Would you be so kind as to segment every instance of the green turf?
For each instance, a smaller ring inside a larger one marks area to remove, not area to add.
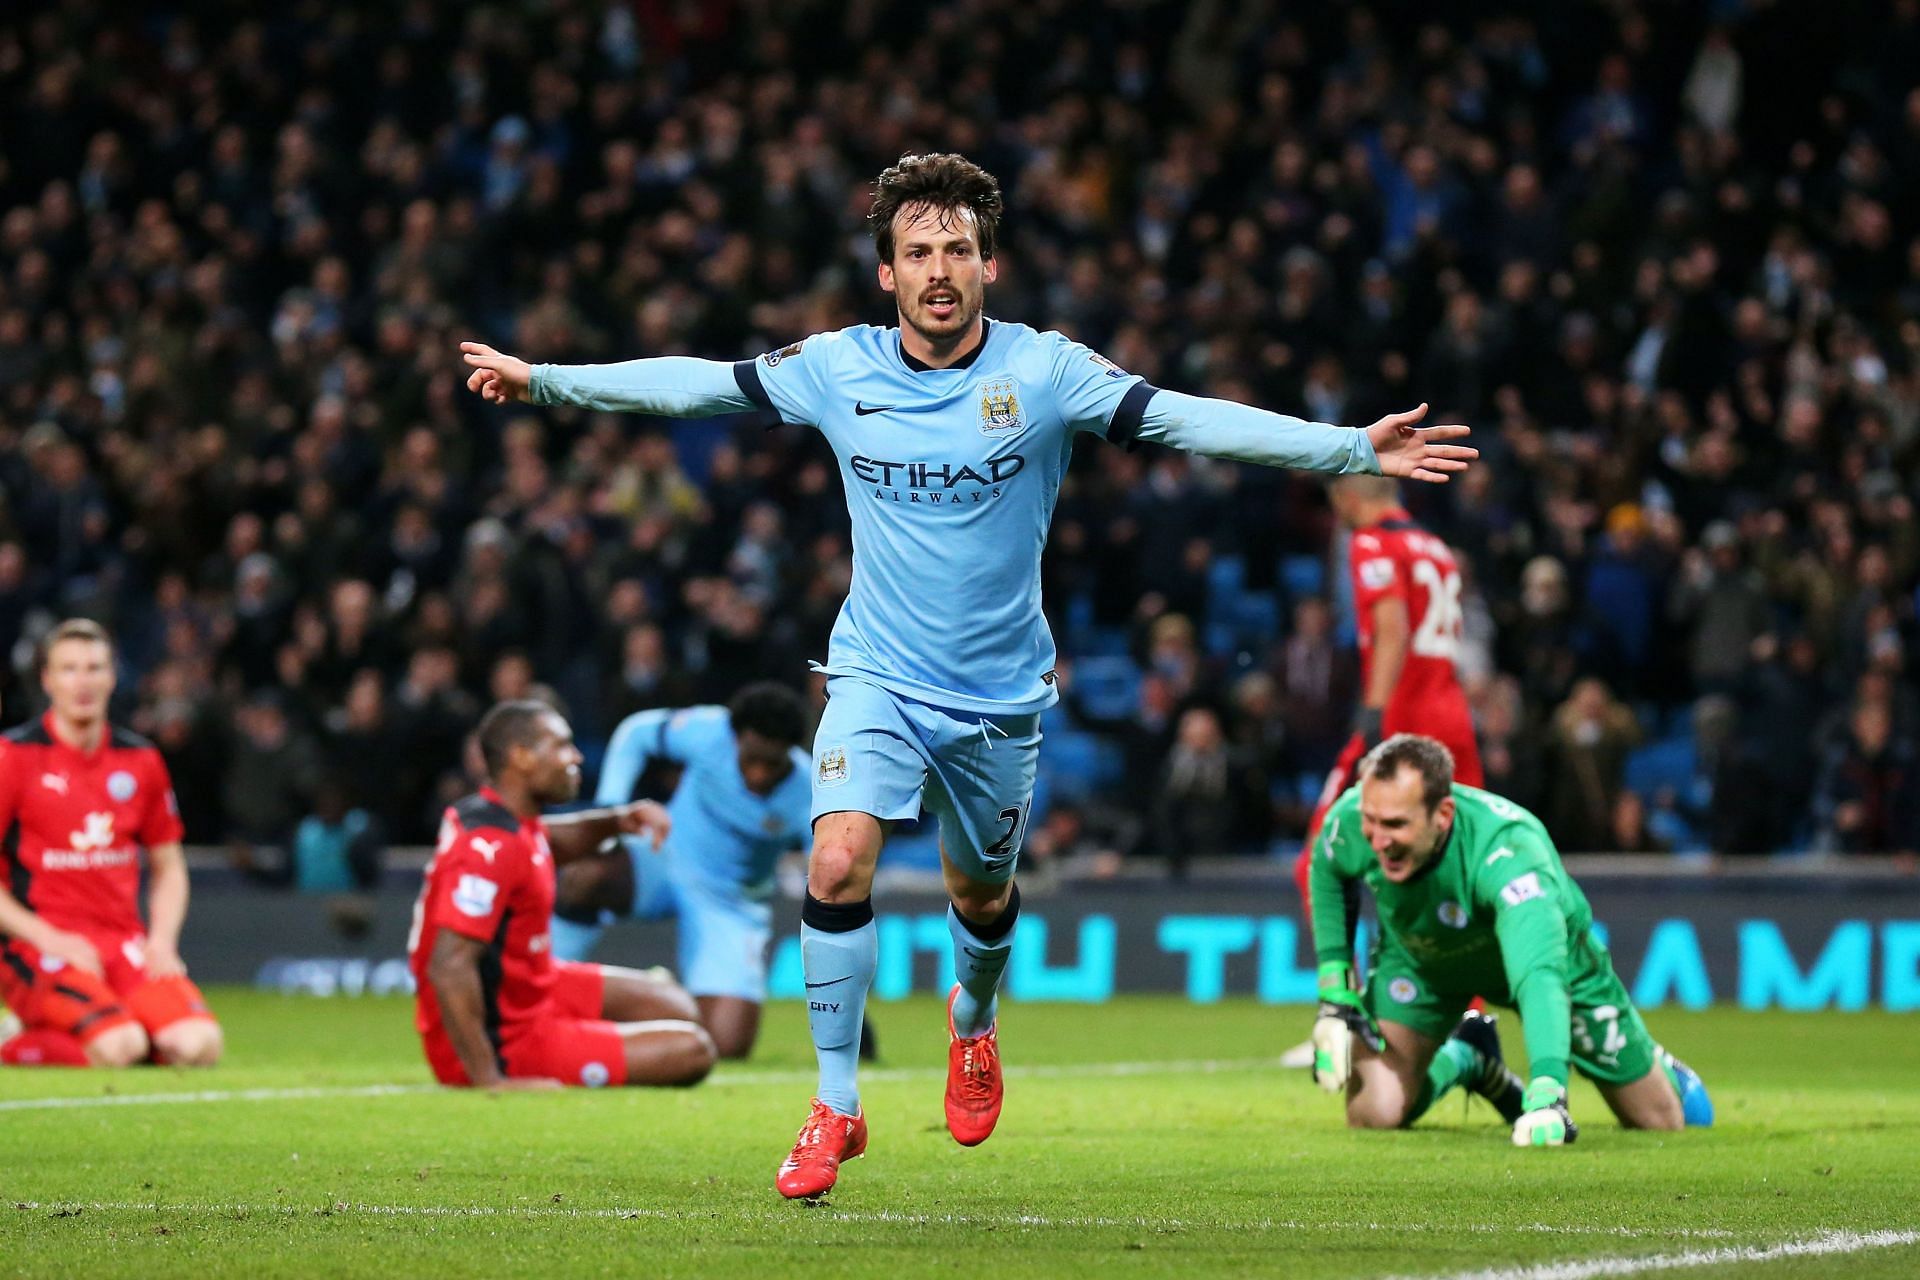
[[[1102,1006],[1009,1006],[1003,1018],[1010,1100],[998,1134],[975,1151],[953,1145],[941,1123],[942,1014],[931,1000],[875,1006],[887,1066],[864,1089],[873,1145],[824,1207],[781,1202],[770,1180],[805,1110],[812,1060],[799,1009],[771,1009],[758,1057],[689,1092],[615,1091],[493,1097],[454,1092],[21,1109],[16,1100],[425,1083],[404,1001],[303,999],[214,991],[229,1032],[229,1063],[211,1072],[0,1070],[0,1272],[37,1275],[512,1275],[1134,1276],[1443,1274],[1518,1263],[1768,1245],[1837,1229],[1911,1229],[1920,1224],[1920,1037],[1911,1016],[1656,1013],[1653,1030],[1706,1076],[1721,1111],[1719,1128],[1670,1136],[1620,1133],[1586,1085],[1574,1090],[1581,1142],[1561,1152],[1515,1151],[1491,1111],[1447,1099],[1412,1133],[1352,1134],[1305,1076],[1264,1065],[1307,1027],[1303,1010],[1137,998]],[[1848,1255],[1700,1268],[1689,1275],[1894,1277],[1920,1273],[1920,1248],[1905,1246]]]

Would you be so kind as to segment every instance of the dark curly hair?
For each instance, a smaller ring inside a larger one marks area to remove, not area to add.
[[[923,206],[943,212],[941,228],[948,230],[953,212],[963,208],[973,212],[981,259],[994,259],[997,228],[1004,205],[998,181],[983,168],[954,153],[903,155],[899,162],[885,170],[876,181],[874,199],[868,217],[880,262],[891,263],[894,251],[894,220],[899,211]]]
[[[749,731],[778,743],[798,746],[806,738],[805,707],[799,695],[789,687],[772,681],[762,681],[745,686],[737,692],[728,705],[730,722],[735,732]]]

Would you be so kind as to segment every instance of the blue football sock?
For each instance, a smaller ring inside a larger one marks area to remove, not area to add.
[[[803,967],[809,1010],[809,1022],[821,1077],[817,1097],[841,1115],[853,1115],[859,1112],[857,1073],[861,1028],[867,994],[877,967],[877,935],[870,898],[856,903],[832,904],[820,902],[809,894],[804,902],[801,934]]]
[[[1016,884],[1002,913],[985,926],[966,920],[950,905],[947,919],[954,946],[954,970],[960,989],[953,1003],[954,1028],[963,1038],[982,1034],[993,1026],[997,1013],[997,992],[1010,956],[1021,898]]]

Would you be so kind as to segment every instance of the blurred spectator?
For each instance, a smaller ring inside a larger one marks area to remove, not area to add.
[[[1884,703],[1862,699],[1851,708],[1846,739],[1829,751],[1813,802],[1820,826],[1819,846],[1833,852],[1891,851],[1911,856],[1920,845],[1920,831],[1916,831],[1915,750],[1913,739],[1895,732],[1891,711]]]
[[[1176,735],[1154,793],[1150,852],[1165,853],[1173,879],[1185,879],[1190,861],[1231,851],[1242,838],[1250,815],[1265,810],[1266,793],[1257,773],[1229,749],[1218,714],[1209,708],[1191,708],[1180,716]]]
[[[1710,524],[1702,535],[1701,546],[1686,553],[1670,599],[1671,614],[1686,632],[1690,672],[1696,693],[1728,693],[1737,688],[1752,645],[1769,623],[1766,595],[1758,574],[1743,566],[1737,531],[1730,522],[1722,520]]]
[[[312,799],[319,779],[320,762],[310,740],[291,725],[278,695],[263,693],[251,698],[234,713],[235,740],[227,759],[223,797],[230,838],[238,847],[255,846],[283,848]]]
[[[1545,817],[1558,845],[1570,852],[1605,852],[1612,829],[1614,806],[1620,790],[1627,754],[1640,738],[1640,730],[1630,710],[1615,699],[1602,681],[1589,676],[1578,681],[1567,699],[1554,713],[1551,726]]]
[[[1608,848],[1616,852],[1634,854],[1665,853],[1670,849],[1650,828],[1645,802],[1635,791],[1623,790],[1615,797],[1609,827]]]
[[[337,894],[355,891],[366,892],[378,886],[384,849],[378,822],[363,808],[349,807],[344,787],[330,780],[319,786],[311,813],[300,821],[292,840],[290,863],[292,888],[304,894]]]
[[[1294,604],[1291,633],[1276,655],[1283,685],[1282,717],[1293,748],[1294,770],[1304,773],[1324,772],[1331,767],[1347,737],[1358,676],[1357,652],[1335,642],[1333,613],[1324,600],[1311,596]]]
[[[629,709],[723,697],[744,678],[806,679],[853,569],[838,468],[819,436],[741,416],[686,427],[583,411],[495,411],[464,395],[454,344],[476,335],[558,362],[677,352],[734,360],[843,324],[892,319],[873,282],[862,182],[906,149],[966,149],[999,173],[1009,201],[994,314],[1067,331],[1157,384],[1355,424],[1422,401],[1474,423],[1482,465],[1413,513],[1460,551],[1470,640],[1493,658],[1467,674],[1504,692],[1482,713],[1495,785],[1568,804],[1554,723],[1583,676],[1604,679],[1659,738],[1704,694],[1734,695],[1769,801],[1746,840],[1778,848],[1812,836],[1810,734],[1790,742],[1791,711],[1873,679],[1907,735],[1920,568],[1920,208],[1912,80],[1879,22],[1836,23],[1821,6],[1565,5],[1439,5],[1411,23],[1389,8],[1136,3],[1053,10],[960,0],[929,21],[921,5],[703,7],[698,32],[625,13],[584,21],[577,6],[408,7],[402,59],[369,56],[391,12],[344,0],[322,21],[231,22],[230,6],[191,0],[168,6],[11,6],[0,20],[0,472],[0,697],[11,720],[35,711],[22,647],[59,614],[86,607],[124,636],[125,688],[170,755],[195,840],[253,830],[225,775],[255,694],[277,697],[289,738],[344,764],[343,783],[398,842],[429,840],[464,737],[492,687],[542,686],[568,702],[589,745]],[[1351,664],[1313,568],[1330,532],[1314,488],[1274,474],[1085,442],[1070,460],[1045,581],[1063,656],[1132,654],[1137,705],[1083,726],[1119,735],[1130,786],[1106,799],[1143,813],[1181,710],[1218,699],[1236,648],[1278,599],[1287,619],[1265,643],[1279,696],[1236,703],[1231,740],[1313,773],[1345,721]],[[953,28],[992,31],[1004,73],[942,74]],[[1614,807],[1580,800],[1578,843],[1607,838]],[[1648,794],[1649,823],[1700,814]]]

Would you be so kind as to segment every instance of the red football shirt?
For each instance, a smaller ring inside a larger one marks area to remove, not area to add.
[[[416,1026],[422,1036],[442,1036],[440,1007],[426,976],[439,931],[445,929],[487,944],[479,966],[489,1034],[497,1049],[503,1036],[540,1016],[551,997],[556,975],[550,951],[550,925],[555,895],[555,873],[545,827],[538,816],[517,820],[494,791],[486,788],[448,808],[443,818],[435,852],[416,905],[409,944],[410,964],[417,985]]]
[[[1349,557],[1357,618],[1363,681],[1370,675],[1373,656],[1373,604],[1388,597],[1405,602],[1411,637],[1405,662],[1384,713],[1388,721],[1421,723],[1427,711],[1465,705],[1456,667],[1463,639],[1460,577],[1454,555],[1444,542],[1423,530],[1403,511],[1395,510],[1380,521],[1354,532]]]
[[[51,712],[6,734],[7,748],[0,756],[0,863],[13,896],[61,929],[122,934],[143,932],[138,902],[141,849],[180,841],[183,831],[167,768],[157,749],[145,738],[111,727],[95,750],[87,753],[57,737]]]

